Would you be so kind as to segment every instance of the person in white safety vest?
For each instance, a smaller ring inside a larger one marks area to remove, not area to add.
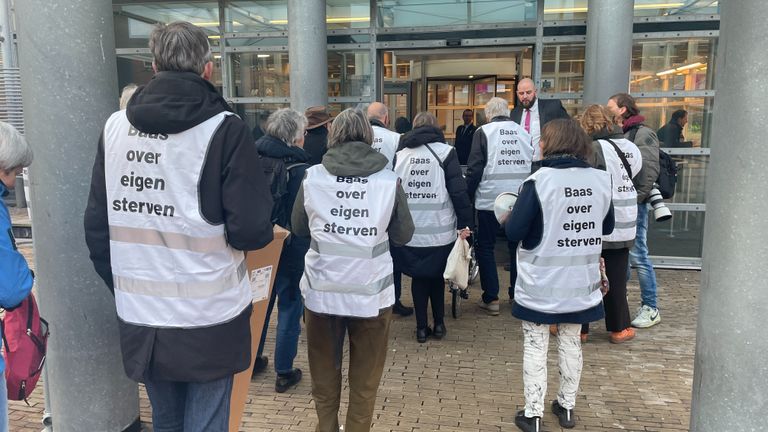
[[[593,149],[592,156],[588,161],[595,168],[607,171],[611,175],[615,224],[614,232],[603,238],[602,255],[605,262],[605,269],[610,286],[610,290],[604,300],[606,330],[610,332],[610,342],[621,343],[634,338],[635,332],[631,325],[631,318],[627,298],[627,272],[630,248],[634,245],[637,215],[637,193],[633,180],[642,168],[642,157],[640,151],[636,145],[624,137],[623,132],[614,122],[612,112],[600,105],[594,104],[587,107],[580,117],[580,125],[593,140],[592,145]],[[582,328],[582,341],[586,340],[588,325]]]
[[[387,126],[389,123],[388,107],[382,103],[378,102],[374,102],[367,107],[367,114],[374,134],[372,148],[386,156],[389,162],[387,167],[393,170],[395,157],[401,135],[400,133],[389,130]],[[413,308],[406,306],[401,303],[401,283],[402,273],[400,269],[396,266],[394,270],[395,302],[393,309],[393,313],[403,316],[410,316],[413,312]]]
[[[502,98],[494,97],[487,102],[484,111],[489,122],[477,128],[474,134],[467,167],[467,186],[470,197],[474,197],[474,202],[477,213],[478,227],[475,239],[475,249],[483,293],[477,304],[490,315],[499,315],[499,280],[494,252],[499,225],[493,211],[494,202],[497,196],[504,192],[517,192],[524,179],[530,174],[534,150],[530,135],[518,124],[509,119],[508,101]]]
[[[455,149],[448,145],[434,115],[427,112],[420,112],[414,119],[414,129],[402,137],[396,159],[395,171],[402,181],[415,227],[413,238],[406,246],[394,249],[395,265],[412,278],[411,288],[417,323],[416,336],[418,343],[424,343],[430,335],[441,340],[447,332],[444,323],[444,302],[445,284],[443,276],[447,260],[457,236],[457,227],[462,238],[468,238],[474,225],[473,212]],[[431,302],[434,328],[427,326],[427,305]]]
[[[230,399],[234,374],[250,367],[252,297],[243,251],[264,248],[273,238],[271,218],[272,196],[247,125],[235,115],[210,81],[214,69],[206,31],[186,21],[157,25],[148,37],[155,75],[146,85],[138,88],[125,109],[108,118],[99,142],[84,221],[86,241],[96,271],[114,292],[125,372],[130,379],[143,382],[152,405],[154,430],[177,430],[182,423],[185,431],[228,431]]]
[[[511,213],[504,224],[509,241],[521,242],[517,252],[517,275],[512,315],[522,320],[524,343],[523,370],[525,409],[517,413],[515,423],[522,431],[540,432],[547,385],[547,357],[550,324],[557,324],[560,388],[551,406],[562,428],[575,427],[574,408],[583,364],[579,334],[582,324],[601,319],[604,315],[599,264],[603,236],[611,234],[614,228],[610,173],[592,168],[586,161],[591,151],[590,139],[575,120],[558,118],[543,126],[540,143],[542,158],[540,168],[526,179]]]
[[[344,430],[349,432],[368,431],[371,425],[378,387],[386,358],[390,319],[395,298],[392,276],[393,266],[388,244],[403,245],[411,240],[414,229],[406,198],[396,174],[387,168],[388,160],[372,148],[373,132],[363,112],[348,108],[335,118],[329,135],[328,150],[321,163],[308,169],[293,207],[291,229],[295,236],[311,238],[300,287],[304,299],[308,357],[312,380],[312,389],[318,420],[317,431],[339,431],[338,413],[341,396],[341,368],[345,336],[349,334],[350,343],[349,382],[349,402]]]

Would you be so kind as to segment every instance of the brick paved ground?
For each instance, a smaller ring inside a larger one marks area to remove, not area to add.
[[[514,431],[514,413],[523,406],[522,383],[522,340],[520,323],[509,315],[510,306],[504,303],[500,317],[490,317],[480,313],[471,302],[463,304],[464,315],[459,319],[447,318],[448,335],[444,340],[418,344],[415,340],[415,318],[396,318],[392,324],[388,359],[379,392],[373,431]],[[660,304],[663,320],[659,326],[639,331],[636,340],[622,345],[609,344],[603,324],[593,324],[590,339],[584,346],[584,370],[576,409],[578,430],[670,431],[688,430],[694,353],[699,272],[658,270]],[[313,431],[316,420],[310,390],[310,379],[307,365],[304,334],[302,334],[296,366],[304,369],[305,377],[298,387],[283,394],[274,393],[274,374],[263,374],[252,382],[242,431]],[[11,431],[38,432],[43,409],[42,392],[38,386],[30,401],[30,407],[18,402],[10,402]],[[554,398],[557,388],[556,348],[553,340],[550,347],[548,400]],[[148,423],[151,411],[145,394],[141,392],[141,416]],[[559,431],[555,417],[548,412],[544,418],[544,430]],[[638,303],[639,294],[636,282],[630,282],[630,310]],[[266,353],[272,355],[274,342],[273,328],[267,340]],[[31,257],[31,245],[21,245],[22,252]],[[470,301],[478,299],[479,288],[474,286]],[[410,296],[406,287],[403,300],[410,304]],[[508,283],[508,274],[502,277],[502,288]],[[340,411],[345,412],[346,394]]]

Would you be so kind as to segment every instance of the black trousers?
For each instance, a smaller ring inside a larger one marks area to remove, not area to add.
[[[605,313],[606,330],[610,332],[618,332],[630,327],[631,321],[627,298],[627,270],[629,255],[629,248],[622,249],[607,249],[602,251],[601,255],[605,261],[606,271],[610,287],[608,294],[603,298],[603,302]],[[582,334],[588,333],[588,324],[582,326]]]
[[[411,288],[417,324],[417,328],[424,328],[428,326],[427,315],[427,308],[429,301],[431,304],[434,324],[442,324],[444,320],[445,284],[443,277],[435,278],[413,278]]]

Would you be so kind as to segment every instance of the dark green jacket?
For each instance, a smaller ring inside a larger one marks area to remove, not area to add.
[[[332,175],[341,176],[368,176],[385,169],[389,162],[387,158],[376,151],[369,144],[361,142],[347,142],[329,148],[322,160],[322,164]],[[390,241],[397,246],[402,246],[410,241],[415,229],[407,203],[407,198],[399,182],[396,191],[396,198],[392,216],[388,226],[388,233]],[[304,203],[304,193],[302,184],[293,207],[291,222],[292,234],[306,238],[310,236],[309,222]]]

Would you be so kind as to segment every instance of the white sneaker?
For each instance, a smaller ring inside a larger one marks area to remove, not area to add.
[[[660,315],[658,309],[644,305],[639,309],[635,319],[631,323],[632,326],[638,328],[648,328],[654,326],[660,322]]]

